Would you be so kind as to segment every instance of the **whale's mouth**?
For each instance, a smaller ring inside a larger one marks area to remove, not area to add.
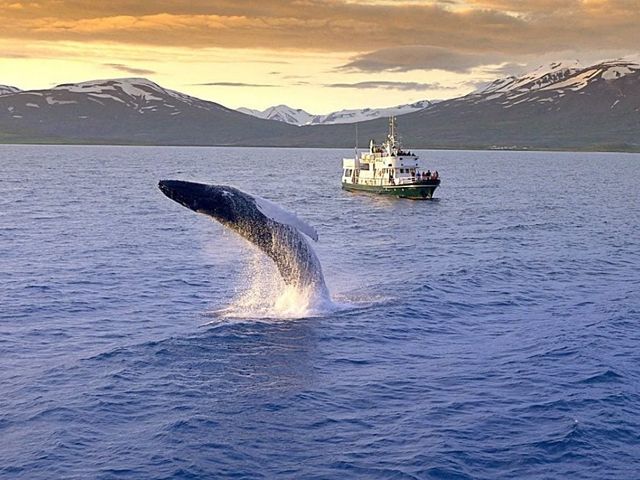
[[[169,187],[168,181],[161,180],[158,184],[159,189],[168,197],[173,199],[173,191],[170,186]]]
[[[186,182],[171,180],[160,180],[158,186],[164,195],[182,205],[193,210],[197,210],[197,200],[193,197],[188,190],[188,183]]]
[[[158,184],[159,189],[166,195],[170,198],[172,198],[183,182],[172,180],[161,180]]]
[[[178,190],[177,185],[175,181],[169,181],[163,180],[158,183],[159,190],[160,189],[164,195],[173,200],[186,206],[184,203],[184,200],[182,196],[178,195]]]

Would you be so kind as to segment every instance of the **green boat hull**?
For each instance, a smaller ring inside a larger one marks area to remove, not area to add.
[[[365,192],[411,199],[432,199],[436,189],[440,183],[440,179],[436,180],[431,180],[414,184],[406,185],[375,185],[377,186],[358,184],[342,183],[343,190],[352,191]]]

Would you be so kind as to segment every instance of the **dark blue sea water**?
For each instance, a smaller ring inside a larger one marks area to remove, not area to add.
[[[339,183],[341,159],[349,150],[4,146],[0,148],[0,477],[10,479],[161,479],[165,478],[416,479],[633,479],[640,473],[640,155],[620,154],[480,152],[421,152],[444,180],[434,202],[410,202],[342,192]],[[165,198],[156,186],[160,178],[179,178],[234,185],[279,203],[317,227],[321,239],[316,247],[335,306],[300,312],[275,305],[282,286],[253,248],[218,224]]]

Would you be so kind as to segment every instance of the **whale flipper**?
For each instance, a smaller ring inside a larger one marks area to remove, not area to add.
[[[254,195],[253,197],[259,210],[266,216],[274,221],[292,226],[312,239],[317,242],[318,240],[318,234],[314,227],[300,219],[294,214],[284,209],[278,205],[268,200]]]

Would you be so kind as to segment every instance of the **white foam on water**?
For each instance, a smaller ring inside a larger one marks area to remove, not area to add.
[[[359,312],[378,307],[389,302],[390,298],[382,296],[358,295],[340,295],[332,300],[326,293],[308,290],[298,291],[293,287],[285,285],[277,272],[268,272],[272,269],[269,265],[265,270],[259,270],[246,290],[240,291],[229,306],[206,313],[213,319],[200,325],[202,327],[218,327],[231,324],[283,322],[306,318],[314,318],[348,314],[352,312]],[[277,289],[273,290],[274,284],[268,283],[275,280],[277,284]],[[266,275],[269,282],[264,282],[266,273],[274,273]]]
[[[389,300],[367,292],[368,293],[338,295],[333,299],[322,281],[321,285],[314,284],[301,287],[286,284],[272,259],[268,258],[263,252],[254,245],[247,241],[245,246],[247,254],[241,257],[243,261],[241,273],[235,281],[235,291],[229,304],[222,308],[207,312],[207,316],[214,318],[200,326],[219,326],[231,323],[288,321],[298,319],[339,315],[373,307]]]
[[[224,318],[261,319],[295,319],[327,315],[340,309],[340,305],[334,304],[326,291],[322,288],[311,286],[300,288],[285,284],[273,262],[259,251],[254,250],[243,273],[237,282],[236,293],[235,297],[229,306],[211,313],[216,316]]]

